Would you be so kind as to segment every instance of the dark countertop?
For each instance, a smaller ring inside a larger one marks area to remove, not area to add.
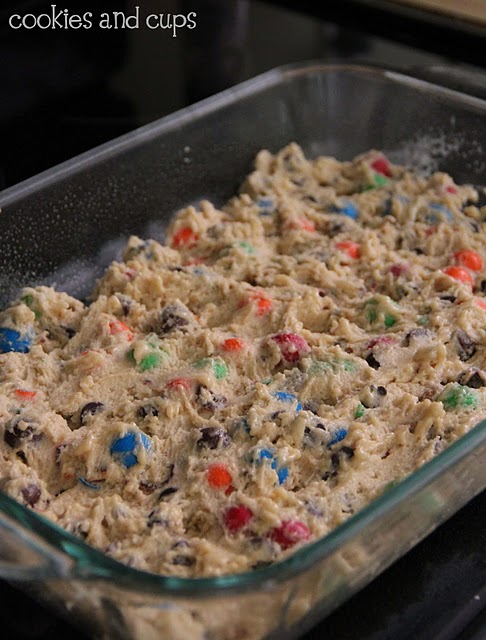
[[[262,3],[239,0],[150,0],[151,11],[199,11],[198,28],[174,38],[165,33],[136,30],[68,32],[13,31],[7,27],[8,16],[20,7],[38,14],[47,3],[6,1],[0,10],[0,126],[3,153],[0,162],[0,188],[7,187],[116,136],[277,65],[311,59],[368,63],[404,69],[413,68],[426,76],[438,73],[443,83],[486,96],[483,48],[459,45],[468,32],[453,21],[429,26],[415,13],[400,31],[396,13],[388,17],[382,1],[372,0],[320,3],[297,2],[299,13],[277,6],[291,2]],[[332,638],[338,640],[479,640],[486,637],[485,603],[486,565],[485,494],[479,496],[399,561],[305,636],[305,640]],[[62,638],[81,640],[85,637],[7,584],[0,581],[0,613],[7,638],[44,640]],[[102,11],[131,7],[136,3],[105,0]],[[69,10],[86,11],[89,3],[73,0]],[[443,46],[444,29],[449,30],[449,48]],[[414,33],[413,19],[422,27]]]
[[[197,7],[199,16],[197,30],[182,30],[175,39],[168,32],[143,29],[104,31],[94,27],[85,31],[66,31],[12,30],[7,25],[14,6],[25,6],[24,0],[7,0],[7,9],[0,7],[0,130],[3,152],[0,161],[0,189],[5,188],[92,147],[278,65],[313,59],[378,65],[413,71],[463,89],[468,87],[478,95],[486,98],[486,75],[483,68],[462,62],[461,58],[447,57],[434,52],[442,38],[425,38],[418,32],[414,48],[403,43],[413,40],[414,31],[409,25],[405,39],[403,29],[387,27],[386,14],[377,13],[375,21],[362,22],[362,31],[358,30],[355,17],[369,0],[346,0],[346,5],[357,5],[347,13],[352,29],[339,26],[347,19],[341,1],[328,0],[320,18],[273,5],[292,4],[291,0],[276,2],[233,0],[150,0],[151,9],[188,11]],[[133,5],[132,1],[104,0],[103,11]],[[452,33],[465,45],[456,47],[455,52],[466,50],[467,34],[451,26],[448,43]],[[37,14],[50,5],[47,0],[31,0],[27,3]],[[303,0],[292,5],[317,13],[319,4]],[[87,0],[70,0],[71,12],[86,10]],[[484,48],[476,48],[479,58],[485,65]],[[387,39],[373,35],[378,28]],[[327,11],[336,21],[324,20]]]

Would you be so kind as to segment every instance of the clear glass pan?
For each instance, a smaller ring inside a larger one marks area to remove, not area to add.
[[[370,148],[384,149],[393,161],[451,172],[457,182],[485,184],[486,103],[475,98],[387,70],[308,63],[277,69],[80,156],[0,194],[2,241],[0,248],[0,308],[25,284],[50,283],[80,296],[89,291],[89,283],[112,258],[127,234],[159,235],[174,209],[206,196],[218,204],[233,193],[250,168],[252,158],[261,147],[275,150],[295,139],[309,156],[326,154],[345,159]],[[0,493],[0,576],[18,582],[85,626],[93,635],[105,638],[247,640],[266,638],[295,638],[377,575],[486,486],[486,425],[485,421],[444,452],[384,494],[322,540],[305,547],[284,562],[246,574],[206,579],[185,579],[155,576],[121,565]]]

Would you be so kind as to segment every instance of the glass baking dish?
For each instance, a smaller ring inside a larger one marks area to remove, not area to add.
[[[311,156],[325,154],[347,159],[370,148],[383,149],[394,162],[450,172],[458,183],[485,183],[486,102],[393,71],[345,65],[325,65],[318,62],[281,67],[104,145],[1,193],[0,308],[15,296],[22,285],[53,284],[77,296],[86,296],[93,281],[115,256],[129,233],[159,238],[173,211],[204,196],[219,205],[235,191],[251,167],[252,158],[261,147],[274,151],[294,140]],[[486,420],[426,465],[391,488],[320,541],[308,545],[283,562],[245,574],[203,579],[163,577],[135,570],[100,553],[0,492],[0,576],[17,583],[79,623],[95,637],[151,640],[256,640],[262,638],[294,639],[380,573],[486,486]]]

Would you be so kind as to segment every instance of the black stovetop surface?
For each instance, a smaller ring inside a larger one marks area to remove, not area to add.
[[[8,0],[0,8],[0,190],[145,123],[282,63],[313,59],[366,63],[415,70],[429,77],[439,71],[439,81],[486,98],[486,77],[481,49],[460,44],[468,35],[456,21],[415,30],[411,24],[422,17],[415,11],[404,35],[397,27],[397,17],[373,13],[373,25],[356,19],[363,6],[385,4],[374,0],[318,3],[293,3],[299,11],[280,7],[292,2],[249,2],[242,0],[150,0],[151,11],[199,12],[198,28],[174,38],[165,33],[144,30],[107,32],[47,32],[10,30],[7,25],[8,16],[16,11],[42,12],[43,0],[27,2]],[[409,553],[305,636],[305,640],[328,638],[335,640],[478,640],[486,638],[486,531],[485,522],[486,493],[476,498]],[[84,640],[85,636],[14,588],[0,580],[0,615],[2,622],[2,638],[20,640]],[[105,0],[102,10],[129,9],[136,3]],[[88,11],[88,0],[71,0],[70,11]],[[449,57],[445,57],[442,39],[449,29]]]

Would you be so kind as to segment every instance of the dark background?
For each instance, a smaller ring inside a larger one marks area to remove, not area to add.
[[[135,4],[141,5],[141,14],[198,12],[196,30],[181,29],[175,39],[168,31],[133,30],[104,31],[94,26],[89,30],[13,30],[7,26],[11,13],[43,13],[51,3],[34,0],[3,0],[0,6],[0,189],[6,188],[97,145],[273,67],[290,62],[313,59],[370,64],[407,70],[413,73],[486,98],[486,40],[484,30],[472,24],[440,15],[425,13],[381,0],[291,1],[199,0],[81,1],[59,2],[57,6],[75,13],[121,10],[131,13]],[[486,541],[485,520],[486,496],[481,495],[307,635],[305,639],[362,640],[478,640],[486,638]],[[84,639],[81,634],[6,583],[0,582],[0,615],[2,622],[2,638],[24,640]]]
[[[13,30],[7,25],[11,13],[41,13],[49,9],[50,2],[42,0],[1,0],[0,5],[0,137],[2,144],[0,163],[0,190],[103,142],[278,65],[317,58],[327,61],[358,62],[418,71],[421,75],[437,77],[461,89],[467,87],[478,95],[486,97],[486,38],[478,27],[432,14],[421,13],[384,0],[344,0],[267,2],[239,0],[138,0],[142,14],[197,12],[197,29],[180,29],[176,38],[164,30],[103,30],[94,26],[88,30]],[[70,0],[56,3],[58,7],[68,7],[72,14],[90,10],[95,14],[116,10],[132,13],[137,0]]]

